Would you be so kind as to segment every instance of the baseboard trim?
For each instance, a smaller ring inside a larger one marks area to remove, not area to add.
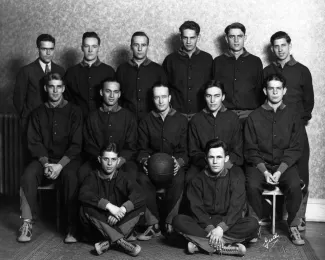
[[[309,198],[308,200],[306,214],[306,219],[307,221],[318,222],[325,222],[325,199],[319,199]]]

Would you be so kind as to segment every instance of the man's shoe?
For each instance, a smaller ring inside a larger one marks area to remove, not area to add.
[[[289,227],[289,232],[290,238],[293,244],[298,245],[304,245],[305,243],[305,242],[301,237],[300,233],[297,226],[291,226],[293,227]]]
[[[70,243],[75,243],[79,241],[76,238],[75,232],[76,234],[76,228],[74,227],[69,227],[68,230],[68,232],[64,240],[64,242],[69,244]]]
[[[243,244],[237,243],[235,244],[225,244],[223,248],[221,250],[217,250],[216,252],[222,255],[229,255],[244,256],[246,252],[246,248]]]
[[[27,221],[24,221],[22,225],[19,230],[19,234],[18,239],[17,237],[18,242],[27,242],[31,241],[32,233],[32,223]]]
[[[129,242],[132,242],[137,240],[137,235],[135,231],[133,231],[127,238],[126,240]]]
[[[139,245],[130,243],[125,240],[122,238],[116,242],[118,246],[122,248],[126,253],[132,256],[136,256],[140,253],[141,249],[141,247]]]
[[[109,250],[110,246],[110,245],[109,241],[103,241],[96,243],[94,246],[96,251],[98,255],[100,255]]]
[[[249,243],[257,243],[258,239],[259,238],[254,238],[250,240]]]
[[[173,230],[173,228],[171,224],[166,223],[165,225],[166,231],[166,232],[168,235],[172,234]]]
[[[159,228],[158,224],[157,224],[150,226],[141,234],[137,236],[137,239],[142,241],[146,241],[151,239],[151,238],[160,236],[161,234],[161,232]]]
[[[301,232],[306,230],[306,222],[305,218],[300,218],[300,224],[298,226],[298,230]]]
[[[269,218],[263,218],[259,221],[259,225],[262,226],[266,226],[271,225],[271,219]]]
[[[190,242],[188,244],[188,253],[193,254],[194,254],[194,253],[199,251],[198,247],[194,244],[195,243]]]

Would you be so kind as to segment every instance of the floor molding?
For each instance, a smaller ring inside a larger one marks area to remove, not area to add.
[[[308,201],[306,215],[306,219],[307,221],[320,222],[325,222],[325,199],[319,199],[309,198]]]

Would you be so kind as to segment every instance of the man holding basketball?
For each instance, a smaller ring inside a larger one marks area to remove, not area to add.
[[[159,214],[156,199],[157,186],[162,186],[154,183],[149,179],[147,165],[150,155],[157,153],[166,153],[172,156],[174,160],[174,176],[171,181],[163,186],[166,192],[164,197],[164,202],[166,206],[167,216],[165,222],[165,227],[168,234],[172,231],[171,225],[173,217],[177,214],[183,191],[185,173],[184,168],[188,161],[187,152],[187,119],[182,115],[170,106],[171,97],[168,86],[161,83],[157,83],[152,87],[152,91],[155,110],[152,111],[140,122],[138,130],[139,131],[138,146],[139,153],[138,160],[142,166],[144,172],[138,176],[138,182],[146,194],[146,199],[147,209],[145,215],[146,223],[148,227],[145,232],[136,237],[140,240],[148,240],[155,236],[159,236],[161,234],[159,226]]]

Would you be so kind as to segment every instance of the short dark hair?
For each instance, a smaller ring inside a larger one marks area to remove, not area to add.
[[[159,82],[154,83],[152,87],[151,86],[152,91],[152,95],[153,93],[154,88],[161,87],[166,87],[168,90],[169,96],[170,94],[170,86],[169,88],[168,84],[158,81]]]
[[[85,32],[82,37],[82,45],[84,42],[85,38],[95,38],[98,40],[98,44],[99,46],[101,42],[100,38],[96,32]]]
[[[203,89],[203,93],[205,94],[207,89],[214,87],[216,87],[220,89],[222,93],[223,96],[225,94],[224,85],[221,81],[217,80],[210,80],[204,85]]]
[[[47,74],[44,78],[44,82],[46,86],[48,85],[51,80],[58,80],[62,81],[63,85],[67,85],[65,83],[65,81],[62,75],[58,73],[51,73]]]
[[[40,45],[42,41],[47,41],[52,42],[55,46],[55,38],[52,36],[48,34],[42,34],[38,36],[36,41],[37,47],[38,48],[40,48]]]
[[[269,82],[271,81],[274,80],[282,82],[283,88],[287,87],[286,86],[286,81],[285,77],[280,74],[272,74],[268,76],[264,79],[263,87],[266,88],[267,88],[268,81]]]
[[[216,139],[212,139],[209,141],[207,143],[205,147],[205,155],[208,156],[208,152],[209,154],[210,149],[215,148],[219,148],[219,147],[223,148],[225,155],[225,156],[228,155],[228,148],[226,144],[226,143],[221,140],[220,141],[217,137]]]
[[[246,29],[244,25],[238,22],[234,22],[236,23],[233,23],[227,26],[224,31],[227,36],[229,32],[232,29],[240,29],[245,35],[246,33]]]
[[[113,152],[117,154],[117,155],[119,154],[118,151],[117,145],[114,143],[108,143],[104,145],[103,145],[100,150],[100,155],[101,157],[104,153],[105,152]]]
[[[179,27],[179,31],[181,34],[182,35],[184,30],[188,29],[193,30],[197,33],[195,34],[198,35],[200,34],[200,27],[196,22],[192,21],[186,21]]]
[[[291,39],[289,35],[285,32],[283,31],[279,31],[275,33],[271,36],[270,41],[270,42],[273,47],[274,43],[275,40],[284,38],[289,45],[291,43]]]
[[[149,38],[147,34],[145,32],[141,31],[138,31],[134,33],[131,38],[131,44],[132,46],[134,37],[139,36],[143,36],[147,38],[147,43],[149,46]]]
[[[104,87],[105,82],[106,83],[115,82],[119,84],[120,88],[121,91],[121,83],[117,81],[117,79],[113,77],[109,77],[111,78],[108,78],[103,81],[102,81],[100,90],[101,89],[105,88]]]

